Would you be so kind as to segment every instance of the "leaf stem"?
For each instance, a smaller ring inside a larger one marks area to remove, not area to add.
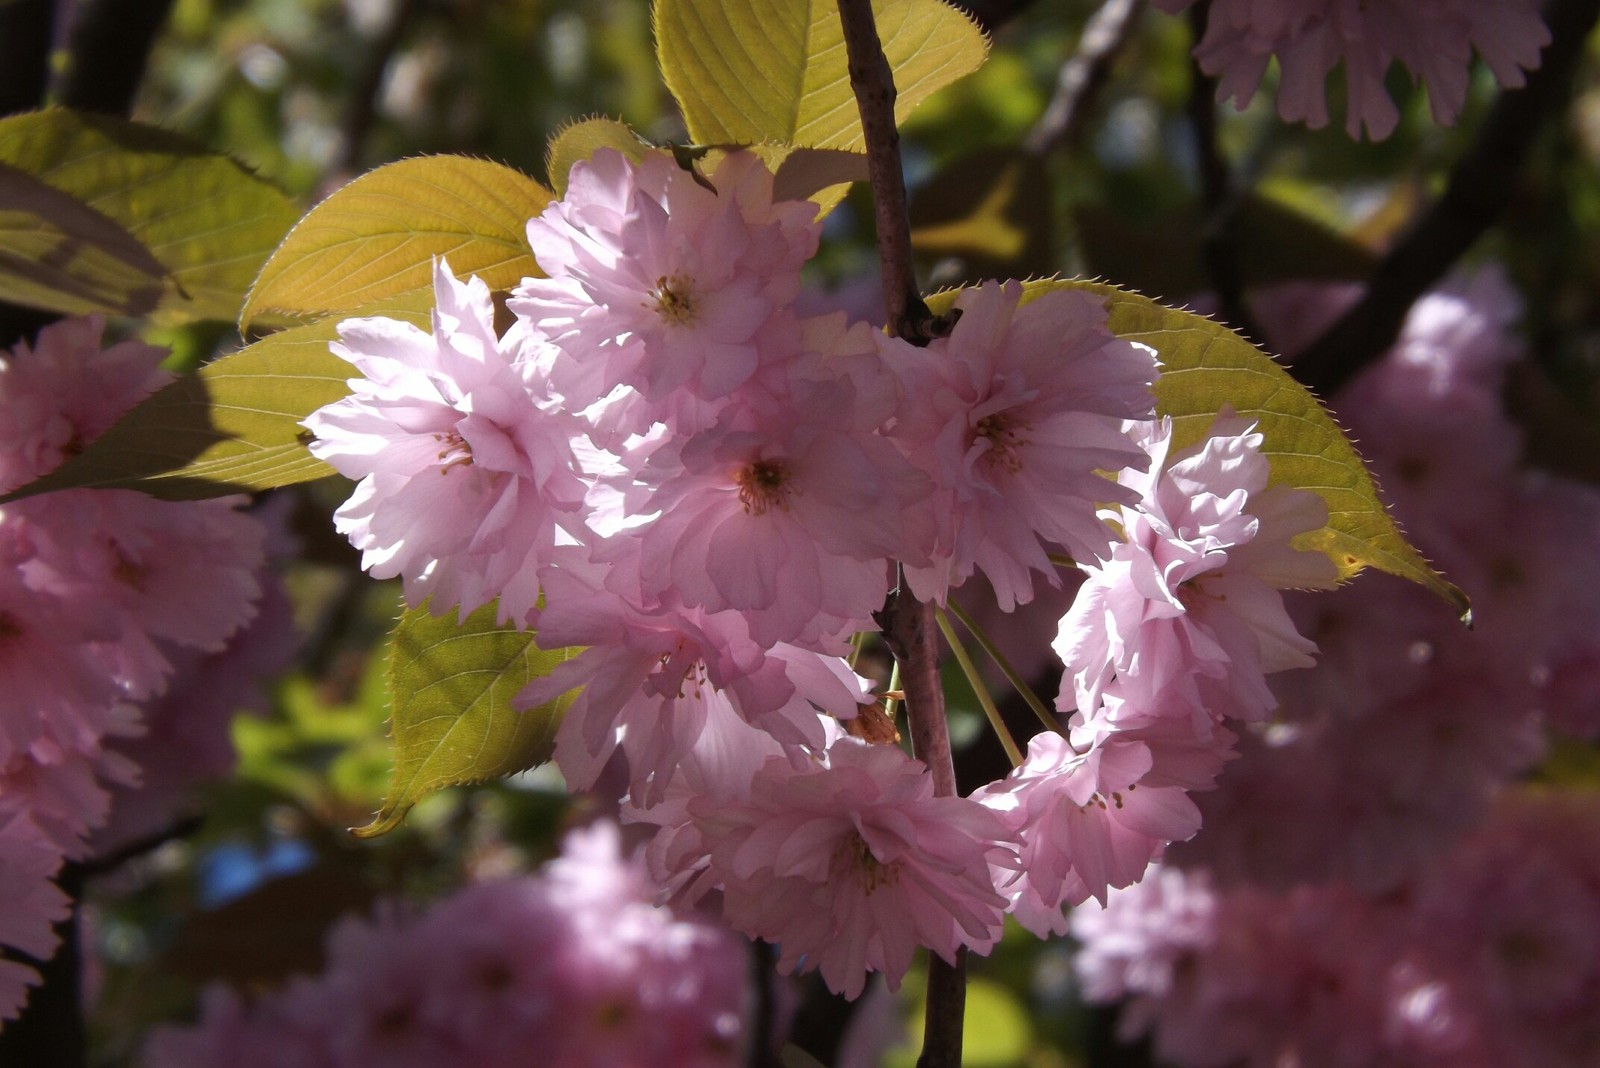
[[[973,689],[977,699],[1013,766],[1019,766],[1022,762],[1022,754],[1004,722],[988,688],[955,631],[944,611],[936,611],[936,619],[941,632],[950,646],[957,662]]]
[[[1004,675],[1019,695],[1046,728],[1059,733],[1061,729],[1057,718],[987,634],[959,604],[952,599],[947,607]],[[1013,757],[1014,765],[1022,763],[1019,758]],[[956,649],[956,643],[952,641],[952,647]]]

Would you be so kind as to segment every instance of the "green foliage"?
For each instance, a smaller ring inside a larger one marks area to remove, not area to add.
[[[25,172],[0,163],[0,295],[2,300],[68,314],[103,312],[133,316],[146,314],[155,308],[163,291],[165,268],[136,238],[112,219]]]
[[[47,475],[17,491],[7,500],[74,487],[135,488],[164,499],[195,499],[285,486],[332,475],[334,470],[308,454],[300,421],[317,409],[347,395],[354,368],[328,350],[337,333],[337,319],[332,318],[279,332],[220,359],[152,394],[84,450]],[[430,289],[381,302],[363,312],[404,319],[426,327],[434,299]]]
[[[578,652],[570,649],[542,650],[536,645],[533,632],[496,624],[497,604],[484,605],[459,623],[454,612],[436,618],[425,606],[405,612],[396,628],[390,670],[395,771],[387,797],[372,823],[354,832],[363,837],[378,836],[396,828],[412,805],[431,792],[449,786],[481,782],[527,769],[550,759],[555,733],[571,696],[525,710],[513,708],[513,699],[530,681],[543,676]]]
[[[551,201],[551,192],[524,174],[500,164],[462,156],[432,156],[398,161],[363,175],[324,200],[300,221],[263,268],[239,318],[243,328],[264,311],[304,317],[331,315],[431,286],[433,257],[447,257],[453,271],[461,278],[476,274],[493,289],[509,289],[523,278],[541,274],[526,243],[525,224]]]
[[[54,109],[0,119],[0,185],[9,209],[0,213],[0,296],[67,313],[96,310],[126,314],[148,314],[165,323],[234,318],[257,270],[294,221],[296,211],[281,192],[226,156],[159,129],[97,115]]]
[[[1400,531],[1379,498],[1374,481],[1352,443],[1319,401],[1271,358],[1224,325],[1194,313],[1166,307],[1150,299],[1100,282],[1043,280],[1025,283],[1030,297],[1058,288],[1087,291],[1106,301],[1110,329],[1121,337],[1149,345],[1158,355],[1162,369],[1155,388],[1159,413],[1174,419],[1174,448],[1181,449],[1202,439],[1218,413],[1226,407],[1258,424],[1274,482],[1318,493],[1330,510],[1327,526],[1297,538],[1298,548],[1326,553],[1346,580],[1369,566],[1418,583],[1448,601],[1466,620],[1471,618],[1467,596],[1432,569]],[[940,312],[954,303],[955,290],[930,299],[930,308]]]
[[[566,196],[568,174],[575,163],[589,158],[602,148],[614,149],[635,160],[642,160],[649,147],[636,133],[623,123],[608,118],[590,118],[563,126],[551,139],[547,150],[546,163],[547,172],[551,185],[558,196]]]
[[[750,144],[776,142],[811,147],[858,150],[865,146],[848,74],[842,28],[834,0],[761,0],[733,5],[720,0],[657,0],[653,16],[662,77],[678,102],[692,140],[702,144]],[[979,68],[986,56],[988,42],[963,14],[939,0],[881,0],[873,5],[879,31],[898,91],[895,114],[900,121],[934,91]]]

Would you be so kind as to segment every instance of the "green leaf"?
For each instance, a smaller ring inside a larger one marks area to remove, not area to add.
[[[425,606],[405,612],[396,630],[390,672],[395,771],[387,797],[371,824],[354,831],[361,837],[376,837],[396,828],[410,808],[429,793],[445,787],[480,782],[521,771],[550,759],[557,729],[572,695],[520,712],[511,701],[526,685],[577,654],[575,649],[541,650],[530,631],[496,624],[497,604],[489,603],[458,623],[455,611],[435,618]]]
[[[634,160],[641,160],[651,148],[629,127],[620,121],[599,117],[581,120],[562,127],[549,141],[546,156],[546,170],[557,196],[565,196],[568,176],[573,165],[592,156],[602,148],[614,149]]]
[[[166,269],[132,234],[105,215],[19,169],[0,163],[0,300],[73,315],[101,312],[132,316],[145,315],[155,307],[162,294]]]
[[[1043,280],[1025,283],[1030,298],[1054,289],[1077,289],[1102,298],[1108,308],[1110,329],[1121,337],[1149,345],[1158,353],[1162,370],[1155,387],[1159,413],[1173,418],[1175,450],[1202,440],[1218,412],[1227,407],[1258,424],[1272,471],[1272,482],[1315,492],[1325,499],[1330,515],[1326,527],[1295,539],[1298,548],[1326,553],[1346,580],[1369,566],[1417,582],[1449,602],[1468,621],[1471,605],[1464,593],[1439,575],[1401,533],[1378,496],[1375,483],[1353,444],[1320,402],[1275,361],[1227,327],[1194,313],[1169,308],[1147,298],[1100,282]],[[930,308],[940,313],[953,303],[955,290],[930,299]]]
[[[263,261],[293,223],[297,212],[284,194],[233,159],[163,130],[103,116],[53,109],[0,119],[0,162],[23,172],[117,224],[161,265],[162,282],[153,318],[174,323],[205,319],[232,320]]]
[[[479,276],[494,290],[510,289],[525,277],[541,275],[525,239],[527,220],[541,213],[553,195],[542,185],[511,167],[465,156],[434,156],[401,160],[359,177],[318,204],[293,229],[261,271],[240,316],[241,329],[265,311],[310,318],[338,314],[431,285],[433,258],[445,256],[457,277]]]
[[[808,147],[856,150],[864,146],[855,99],[849,81],[843,35],[835,0],[656,0],[653,18],[662,76],[679,105],[692,140],[701,144],[750,144],[778,142]],[[897,87],[896,118],[901,121],[934,91],[979,68],[987,54],[987,40],[963,13],[939,0],[874,0],[877,26]]]
[[[328,351],[342,317],[281,331],[215,361],[147,397],[104,434],[52,472],[3,499],[11,500],[59,489],[82,487],[138,489],[164,499],[195,499],[278,487],[332,475],[335,471],[305,450],[306,432],[298,423],[312,412],[347,395],[349,379],[359,376],[349,363]],[[363,309],[363,314],[386,315],[426,327],[434,300],[431,288]]]

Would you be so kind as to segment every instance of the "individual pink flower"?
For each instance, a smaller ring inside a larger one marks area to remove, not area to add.
[[[1204,71],[1220,79],[1219,98],[1233,98],[1241,110],[1249,101],[1274,57],[1281,68],[1277,111],[1286,120],[1320,128],[1329,121],[1324,92],[1327,77],[1341,61],[1345,69],[1347,132],[1359,138],[1363,127],[1374,140],[1389,136],[1399,115],[1383,84],[1395,60],[1426,87],[1435,122],[1453,124],[1466,99],[1473,50],[1478,52],[1501,85],[1514,89],[1524,84],[1524,73],[1539,66],[1541,49],[1551,40],[1537,0],[1432,0],[1424,5],[1401,0],[1280,0],[1269,4],[1246,0],[1218,0],[1210,6],[1205,35],[1194,51]],[[1157,0],[1158,6],[1173,13],[1189,8],[1195,0]]]
[[[562,716],[554,757],[572,789],[591,788],[612,753],[620,748],[628,757],[632,801],[643,808],[655,804],[716,709],[723,708],[787,744],[823,747],[827,738],[818,712],[851,719],[860,703],[868,701],[863,681],[842,660],[843,644],[831,656],[781,643],[766,648],[752,639],[745,616],[733,611],[713,612],[665,605],[646,610],[602,585],[605,569],[570,558],[546,574],[547,605],[538,616],[539,639],[547,648],[588,647],[521,691],[517,703],[527,706],[552,701],[571,690],[579,690]]]
[[[654,490],[637,509],[656,516],[637,529],[644,594],[713,612],[735,610],[743,613],[757,642],[814,642],[820,638],[867,627],[870,614],[881,607],[890,585],[893,559],[925,559],[928,480],[884,437],[872,431],[856,409],[857,394],[847,378],[809,384],[799,395],[804,400],[776,411],[732,409],[712,429],[665,445],[650,456],[638,478]]]
[[[735,929],[780,945],[780,971],[818,970],[830,989],[852,999],[862,993],[869,970],[883,973],[891,989],[896,989],[920,945],[949,961],[963,944],[985,953],[1000,937],[1005,901],[990,885],[989,867],[1014,865],[1014,842],[1000,819],[970,799],[935,796],[926,768],[891,745],[869,745],[844,737],[829,747],[826,766],[770,758],[752,783],[747,800],[719,803],[709,798],[691,800],[687,807],[705,846],[710,881],[722,889],[724,918]]]
[[[312,414],[303,423],[317,438],[308,448],[358,484],[353,495],[335,514],[335,524],[362,553],[363,567],[378,577],[403,577],[407,599],[415,605],[430,597],[437,612],[458,606],[462,615],[499,597],[499,620],[522,622],[538,598],[537,571],[555,543],[557,526],[580,530],[585,485],[576,471],[570,441],[582,428],[576,417],[556,411],[531,360],[522,360],[524,337],[516,327],[503,340],[494,333],[494,309],[487,286],[477,279],[459,283],[442,260],[435,265],[434,289],[437,301],[431,335],[405,323],[379,318],[344,321],[333,351],[353,364],[365,377],[351,380],[352,395]]]
[[[731,152],[706,176],[683,168],[667,153],[649,152],[639,162],[604,148],[572,168],[566,194],[528,224],[528,239],[546,279],[524,279],[509,306],[560,353],[551,363],[551,380],[571,408],[581,409],[621,385],[630,386],[655,405],[681,389],[704,400],[725,397],[754,374],[762,358],[760,331],[800,292],[800,266],[815,252],[819,230],[816,205],[807,201],[772,201],[772,172],[751,152]]]
[[[1060,546],[1077,559],[1090,560],[1106,553],[1111,535],[1095,515],[1096,502],[1133,501],[1099,473],[1148,464],[1148,456],[1123,433],[1124,420],[1150,418],[1154,403],[1149,388],[1156,369],[1152,350],[1117,338],[1106,326],[1106,312],[1100,301],[1084,291],[1048,290],[1025,302],[1022,284],[986,283],[963,291],[954,304],[960,315],[950,336],[919,350],[903,344],[891,349],[909,399],[892,434],[935,482],[938,539],[932,565],[906,568],[907,581],[920,598],[943,602],[947,593],[980,569],[990,581],[1002,611],[1032,600],[1034,571],[1057,583],[1047,547]]]
[[[134,491],[82,489],[47,494],[6,506],[7,518],[17,517],[31,529],[32,557],[19,566],[30,585],[67,605],[88,606],[95,615],[109,614],[115,621],[116,633],[96,643],[96,655],[127,696],[141,700],[159,693],[172,669],[163,646],[219,652],[232,634],[252,618],[261,591],[258,575],[264,561],[264,527],[243,509],[249,498],[237,496],[198,501],[164,501]]]
[[[1190,838],[1200,827],[1199,812],[1183,788],[1148,779],[1154,761],[1150,748],[1143,743],[1114,736],[1079,754],[1063,735],[1045,730],[1030,741],[1024,763],[1005,779],[976,791],[972,798],[1001,815],[1021,842],[1022,869],[1011,879],[997,871],[996,885],[1012,899],[1011,911],[1022,924],[1041,937],[1066,932],[1062,904],[1078,905],[1092,896],[1104,904],[1108,888],[1121,888],[1137,882],[1168,842]]]
[[[1137,491],[1140,504],[1112,513],[1124,533],[1106,561],[1082,564],[1088,576],[1071,611],[1063,618],[1055,646],[1071,677],[1071,696],[1064,685],[1061,704],[1089,719],[1098,714],[1102,690],[1116,678],[1125,726],[1139,725],[1139,718],[1186,706],[1202,732],[1207,718],[1260,719],[1275,706],[1264,673],[1311,665],[1314,645],[1299,635],[1284,610],[1279,589],[1332,586],[1337,574],[1325,554],[1294,550],[1291,539],[1326,523],[1326,507],[1316,494],[1268,485],[1270,471],[1259,432],[1240,419],[1219,417],[1209,437],[1197,446],[1170,456],[1171,422],[1148,426],[1142,437],[1152,459],[1148,475],[1125,471],[1121,481]]]
[[[32,346],[24,341],[0,356],[0,492],[9,492],[50,471],[100,435],[137,402],[173,379],[159,367],[166,351],[132,339],[103,347],[104,322],[100,317],[69,318],[42,328]]]
[[[49,960],[58,941],[52,927],[70,914],[70,900],[52,882],[63,860],[61,849],[38,829],[18,798],[0,793],[0,899],[6,906],[0,913],[0,945],[41,960]],[[39,981],[35,970],[17,961],[0,959],[0,1022],[15,1018],[25,1002],[27,987]]]

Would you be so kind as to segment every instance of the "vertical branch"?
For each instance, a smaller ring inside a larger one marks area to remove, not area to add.
[[[870,0],[838,0],[848,59],[849,76],[861,116],[872,190],[888,330],[894,335],[918,344],[948,331],[948,323],[933,318],[919,296],[912,266],[909,219],[894,113],[895,91],[892,73],[878,37]],[[913,752],[928,766],[937,796],[955,796],[956,785],[938,663],[934,607],[911,597],[901,582],[878,616],[888,646],[899,662]],[[931,956],[923,1052],[918,1068],[959,1068],[965,1001],[965,954],[963,950],[953,966]]]
[[[858,105],[865,141],[888,329],[891,334],[921,344],[944,332],[920,299],[913,268],[907,198],[899,151],[899,137],[894,114],[896,95],[892,72],[879,40],[869,0],[838,0],[848,59],[849,76]]]
[[[54,0],[11,0],[0,4],[0,116],[32,110],[42,105],[48,84],[55,8]]]
[[[59,101],[69,107],[121,116],[129,115],[155,41],[165,25],[174,0],[96,0],[83,6],[72,29],[67,69],[60,84]]]
[[[1108,79],[1117,58],[1129,41],[1144,9],[1145,0],[1106,0],[1086,24],[1074,53],[1060,69],[1054,94],[1045,111],[1025,139],[1024,148],[1029,153],[1042,156],[1061,146],[1072,145],[1080,138],[1102,88]]]
[[[1203,216],[1201,256],[1218,299],[1219,316],[1228,326],[1259,343],[1264,339],[1245,303],[1243,275],[1234,223],[1239,205],[1239,196],[1217,142],[1217,80],[1204,73],[1191,51],[1189,62],[1191,81],[1187,102],[1188,115],[1195,142]],[[1211,4],[1205,0],[1188,11],[1194,45],[1198,45],[1204,34]]]
[[[1530,73],[1523,88],[1503,92],[1481,125],[1472,146],[1453,167],[1444,194],[1418,217],[1369,276],[1365,296],[1298,357],[1292,371],[1300,381],[1328,396],[1393,344],[1413,303],[1448,270],[1505,212],[1517,187],[1517,179],[1538,134],[1571,97],[1576,70],[1592,30],[1600,20],[1600,0],[1550,0],[1544,11],[1553,42],[1545,48],[1540,68]]]

